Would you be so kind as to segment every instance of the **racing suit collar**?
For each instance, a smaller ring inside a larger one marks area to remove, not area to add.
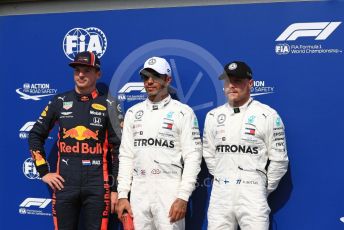
[[[146,101],[146,105],[147,109],[152,110],[159,110],[163,108],[168,105],[171,100],[171,96],[169,95],[161,101],[157,102],[154,102],[150,101],[147,97]]]
[[[249,98],[249,100],[243,105],[239,107],[232,107],[228,102],[227,104],[228,109],[229,107],[230,114],[239,113],[245,111],[252,102],[253,100],[253,98]]]
[[[80,101],[84,102],[88,101],[92,99],[94,99],[99,96],[99,93],[97,89],[93,90],[91,93],[87,94],[78,94],[76,91],[75,93],[77,100]]]

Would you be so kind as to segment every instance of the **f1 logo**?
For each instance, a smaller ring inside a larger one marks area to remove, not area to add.
[[[29,132],[31,130],[36,122],[34,121],[29,121],[31,122],[27,122],[20,130],[22,132],[26,132],[24,131]]]
[[[316,37],[315,40],[326,40],[342,22],[314,22],[312,23],[296,23],[292,24],[286,29],[283,32],[276,40],[277,41],[294,41],[300,37]]]
[[[120,89],[118,93],[129,93],[133,91],[140,91],[142,93],[146,92],[145,91],[144,87],[144,83],[142,82],[130,82],[128,83],[127,83]]]
[[[39,198],[28,198],[24,200],[20,205],[20,207],[25,207],[27,208],[32,206],[36,206],[40,208],[45,208],[51,201],[51,199]]]

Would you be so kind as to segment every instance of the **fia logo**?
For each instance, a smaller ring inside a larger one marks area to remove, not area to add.
[[[70,60],[74,60],[75,55],[80,52],[86,51],[90,51],[95,53],[99,58],[103,56],[106,50],[107,46],[107,39],[103,31],[98,28],[94,27],[90,27],[85,29],[83,28],[74,28],[67,32],[64,38],[63,43],[63,49],[65,54]]]
[[[23,174],[29,179],[40,179],[39,174],[37,171],[32,158],[28,158],[24,161],[23,165],[22,170],[23,168]]]
[[[51,213],[46,211],[46,207],[50,204],[52,200],[51,199],[41,198],[35,198],[29,197],[31,198],[27,198],[20,204],[19,209],[19,214],[24,215],[28,215],[51,216]]]
[[[29,135],[29,133],[33,127],[36,122],[34,121],[30,121],[26,123],[21,127],[22,128],[18,131],[20,131],[19,133],[19,137],[22,139],[27,139]]]
[[[287,44],[277,44],[275,47],[275,53],[279,55],[285,55],[290,53],[290,46]]]

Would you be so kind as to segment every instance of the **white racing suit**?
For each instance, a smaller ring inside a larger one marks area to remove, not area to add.
[[[276,189],[280,180],[287,171],[288,163],[288,158],[286,148],[284,126],[282,121],[277,112],[268,106],[250,98],[246,104],[239,108],[232,108],[228,103],[212,110],[207,114],[204,128],[203,147],[203,155],[210,173],[214,176],[213,185],[208,212],[208,230],[237,229],[238,223],[242,230],[267,230],[269,227],[269,216],[270,210],[267,200],[267,195]]]
[[[191,108],[175,100],[169,96],[159,103],[152,103],[148,99],[130,108],[126,113],[120,149],[119,161],[118,188],[119,198],[128,198],[128,192],[131,191],[130,200],[131,207],[134,215],[134,223],[135,229],[141,230],[148,229],[159,229],[163,230],[174,229],[185,229],[184,219],[171,224],[169,217],[169,213],[172,203],[178,198],[188,201],[191,194],[195,187],[197,176],[200,170],[200,166],[202,155],[202,148],[197,119]]]

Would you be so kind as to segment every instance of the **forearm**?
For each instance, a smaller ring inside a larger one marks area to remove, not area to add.
[[[128,194],[130,190],[131,186],[132,179],[133,163],[133,159],[127,156],[120,155],[119,160],[120,164],[119,162],[118,182],[118,188],[117,188],[119,195],[118,197],[119,199],[124,198],[128,198]]]
[[[111,152],[112,165],[111,172],[113,180],[112,182],[111,191],[113,192],[117,192],[118,180],[119,162],[119,154],[118,147],[112,147]]]
[[[206,163],[208,170],[211,175],[214,175],[216,162],[215,159],[215,155],[207,150],[203,149],[203,157]],[[215,150],[214,151],[215,153]]]
[[[281,179],[287,171],[288,167],[288,160],[283,160],[285,161],[271,161],[268,168],[267,172],[268,182],[268,193],[270,193],[274,191],[277,187]]]
[[[182,176],[182,180],[179,187],[177,197],[183,200],[188,201],[188,200],[192,193],[195,188],[195,186],[197,179],[198,173],[200,172],[201,156],[201,152],[197,152],[190,155],[193,155],[188,157],[189,158],[184,159],[184,167]]]
[[[29,147],[31,154],[31,156],[34,162],[36,169],[38,172],[41,178],[47,174],[48,172],[49,174],[49,168],[47,163],[46,156],[44,149],[44,145],[45,141],[44,137],[41,137],[44,135],[39,135],[36,131],[37,128],[31,131],[29,135]]]

